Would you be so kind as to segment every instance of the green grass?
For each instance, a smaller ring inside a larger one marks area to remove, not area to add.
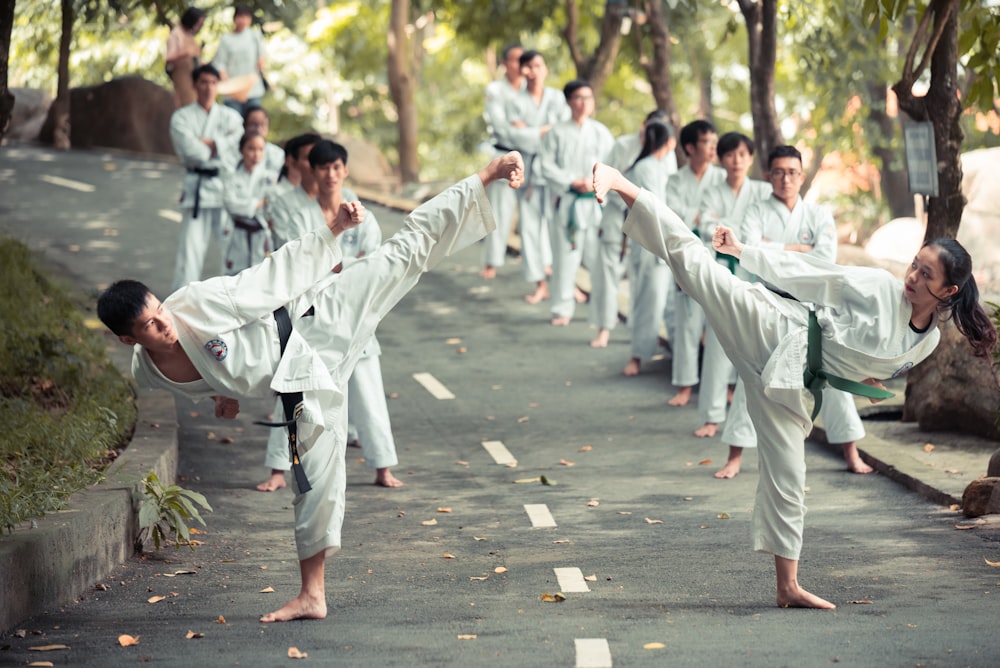
[[[128,441],[137,419],[133,389],[108,359],[103,340],[85,326],[81,310],[67,291],[43,275],[27,246],[11,240],[0,239],[0,331],[0,534],[10,531],[17,525],[63,507],[70,494],[100,479],[103,470]]]

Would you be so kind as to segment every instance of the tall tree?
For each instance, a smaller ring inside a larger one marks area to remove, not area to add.
[[[67,150],[71,147],[70,138],[70,131],[69,60],[74,18],[74,11],[73,0],[61,0],[61,29],[59,51],[57,94],[53,104],[54,113],[53,142],[56,149]]]
[[[14,19],[15,0],[0,0],[0,140],[2,140],[8,128],[15,100],[8,88],[8,67],[11,37]]]
[[[774,89],[777,36],[777,0],[738,0],[739,9],[746,21],[749,49],[750,96],[754,130],[754,138],[759,154],[766,157],[775,146],[783,143],[774,102]]]
[[[398,118],[398,142],[400,175],[403,182],[414,182],[419,180],[418,131],[418,119],[414,93],[417,85],[413,54],[413,27],[410,20],[410,0],[392,0],[390,14],[388,36],[388,77],[390,93],[397,110]]]
[[[594,92],[595,97],[599,97],[607,80],[612,73],[621,46],[623,21],[629,11],[625,0],[607,0],[601,25],[598,45],[591,54],[585,55],[580,43],[580,31],[579,10],[576,0],[565,0],[566,21],[562,33],[580,78],[588,81]]]
[[[667,111],[675,128],[680,126],[681,121],[673,93],[670,68],[671,62],[671,41],[670,28],[664,10],[662,0],[644,0],[643,5],[645,12],[645,30],[640,29],[635,31],[640,64],[652,88],[652,92],[657,108]],[[650,43],[650,55],[647,55],[645,44],[646,36]]]

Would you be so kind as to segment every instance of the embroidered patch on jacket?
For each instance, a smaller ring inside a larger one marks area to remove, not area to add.
[[[906,362],[905,364],[893,373],[891,377],[894,379],[904,374],[908,371],[914,366],[913,362]]]
[[[222,339],[214,339],[207,342],[204,346],[207,351],[220,362],[226,359],[228,352],[227,344]]]

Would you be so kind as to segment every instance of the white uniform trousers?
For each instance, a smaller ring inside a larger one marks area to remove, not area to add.
[[[487,195],[494,212],[497,227],[495,231],[485,237],[482,249],[482,266],[502,267],[505,263],[508,243],[512,223],[517,206],[517,196],[516,191],[511,189],[506,180],[500,180],[492,183],[487,187]]]
[[[634,242],[630,242],[629,266],[630,304],[628,323],[631,334],[631,357],[647,361],[656,354],[658,343],[660,328],[668,293],[674,290],[674,282],[669,266],[654,255]]]
[[[675,316],[674,339],[671,343],[672,351],[672,384],[677,387],[688,387],[699,383],[699,356],[702,338],[705,328],[705,315],[701,305],[689,295],[682,291],[674,291],[675,307]]]
[[[398,462],[380,366],[380,359],[378,355],[368,355],[360,359],[355,367],[348,384],[348,442],[357,439],[361,447],[365,462],[369,468],[378,469],[396,466]]]
[[[224,273],[228,275],[235,275],[244,269],[263,261],[273,248],[269,230],[248,231],[234,225],[229,236],[229,242],[224,250]]]
[[[225,273],[224,259],[232,232],[232,220],[222,207],[200,207],[198,218],[193,218],[193,208],[184,208],[182,223],[175,263],[172,292],[190,283],[201,280],[205,257],[212,237],[216,239],[223,260],[220,267],[219,274]]]
[[[597,249],[596,267],[589,269],[591,283],[590,306],[590,316],[594,325],[599,328],[615,329],[619,318],[619,289],[625,270],[626,243],[621,230],[624,214],[621,208],[607,204],[602,214]]]
[[[575,294],[577,274],[581,264],[589,269],[597,265],[599,239],[598,235],[601,207],[594,198],[577,198],[570,194],[562,194],[560,205],[550,219],[549,234],[552,251],[552,273],[550,289],[552,317],[573,317],[576,305]],[[569,217],[572,210],[576,227],[570,240]]]
[[[522,265],[525,280],[534,283],[546,279],[545,269],[552,264],[552,252],[549,238],[547,221],[551,218],[552,204],[549,198],[549,189],[544,186],[527,184],[515,191],[518,199],[518,224],[521,240]]]
[[[705,326],[705,340],[698,398],[698,407],[699,417],[703,423],[719,424],[726,420],[728,387],[735,382],[735,370],[714,332],[713,327]]]

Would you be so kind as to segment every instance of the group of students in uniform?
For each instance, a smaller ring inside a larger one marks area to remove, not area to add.
[[[627,208],[613,192],[603,206],[594,199],[588,171],[599,161],[625,173],[638,186],[656,194],[710,247],[714,230],[720,223],[744,232],[748,244],[799,251],[835,262],[838,235],[829,210],[803,200],[798,193],[805,180],[801,155],[793,146],[779,146],[767,158],[767,181],[748,179],[755,143],[737,131],[719,136],[711,123],[700,119],[683,126],[677,138],[665,111],[655,110],[646,116],[639,131],[612,140],[607,128],[593,119],[593,91],[585,81],[573,80],[560,92],[545,86],[546,65],[542,54],[513,45],[503,51],[504,76],[487,87],[485,113],[496,151],[519,149],[526,158],[526,187],[516,193],[494,186],[490,193],[499,227],[483,244],[483,278],[494,278],[504,259],[513,218],[517,212],[524,278],[535,287],[525,300],[534,304],[550,297],[552,325],[569,325],[577,302],[590,300],[589,321],[598,332],[589,345],[604,349],[619,318],[618,293],[623,276],[629,276],[631,352],[623,374],[633,376],[658,352],[662,326],[666,329],[672,360],[672,383],[678,391],[667,403],[671,406],[687,406],[696,385],[700,426],[693,433],[699,437],[715,437],[725,422],[722,440],[730,446],[726,465],[714,474],[719,479],[738,475],[743,449],[756,447],[756,435],[747,412],[743,386],[698,303],[678,286],[667,263],[621,234]],[[873,469],[861,459],[855,443],[865,432],[850,395],[835,389],[826,390],[821,414],[831,443],[840,444],[849,471],[869,474]],[[743,280],[756,280],[730,256],[720,256],[718,261]],[[581,264],[587,268],[592,288],[589,297],[576,288],[576,274]],[[678,170],[676,151],[678,142],[687,162]]]
[[[610,143],[587,118],[594,105],[591,88],[579,82],[565,89],[575,128],[553,123],[547,130],[519,133],[537,139],[537,153],[509,151],[413,211],[401,231],[380,245],[362,240],[370,213],[344,193],[347,153],[317,137],[295,138],[285,146],[289,180],[301,179],[272,203],[244,183],[242,215],[265,210],[276,220],[287,200],[309,201],[313,208],[288,215],[302,227],[279,248],[240,271],[180,284],[162,303],[143,283],[125,278],[109,286],[98,299],[98,316],[133,352],[133,374],[140,385],[194,398],[213,397],[217,417],[235,418],[241,398],[296,397],[288,438],[297,475],[293,480],[296,543],[301,575],[301,592],[261,622],[325,618],[325,561],[340,548],[344,512],[351,375],[372,344],[377,324],[419,279],[446,257],[498,230],[491,201],[501,186],[517,193],[517,208],[539,214],[550,205],[563,223],[547,227],[564,255],[552,268],[573,266],[588,243],[614,245],[621,260],[621,236],[609,241],[587,231],[602,222],[604,205],[617,206],[621,229],[649,266],[664,265],[671,278],[689,301],[676,309],[703,319],[740,376],[748,416],[759,440],[759,479],[753,516],[754,549],[774,555],[778,606],[832,609],[836,605],[802,588],[797,579],[805,511],[804,441],[812,423],[806,395],[820,396],[824,382],[879,392],[880,380],[899,376],[930,355],[940,339],[937,323],[950,318],[979,355],[989,355],[998,340],[994,326],[980,305],[970,257],[954,239],[937,239],[920,248],[902,282],[883,270],[840,266],[814,251],[830,228],[810,226],[779,194],[801,177],[801,157],[783,151],[768,157],[775,199],[748,204],[742,220],[732,214],[746,187],[716,194],[729,204],[703,216],[656,173],[669,153],[670,127],[648,118],[639,155],[626,173],[597,159],[584,169],[587,146]],[[259,144],[248,150],[235,118],[211,103],[219,78],[210,66],[194,73],[199,108],[179,109],[170,129],[187,170],[183,198],[184,219],[178,276],[200,273],[204,249],[197,244],[225,227],[223,175],[242,167],[250,177],[259,167]],[[694,135],[682,130],[681,141],[692,164],[695,151],[706,158],[715,152],[714,130],[695,125]],[[723,135],[722,163],[747,166],[752,142]],[[566,325],[574,295],[553,277],[553,324]],[[540,300],[548,289],[542,244],[529,277]],[[750,207],[771,208],[783,227],[773,228],[765,214],[756,229],[747,223]],[[544,60],[526,51],[517,61],[544,81]],[[525,89],[535,107],[551,95],[529,79]],[[799,216],[797,238],[785,240],[781,233],[788,218]],[[761,280],[749,282],[734,272],[735,263]],[[528,130],[528,121],[511,122],[513,130]],[[234,160],[241,143],[249,156]]]

